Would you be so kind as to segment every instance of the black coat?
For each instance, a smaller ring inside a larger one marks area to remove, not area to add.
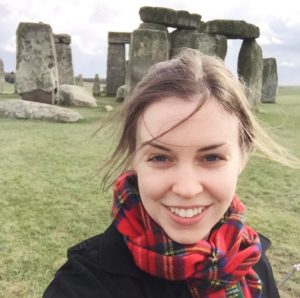
[[[113,224],[103,233],[86,240],[76,245],[68,250],[68,260],[57,272],[54,279],[50,284],[44,293],[43,298],[192,298],[185,281],[171,281],[151,276],[137,268],[129,251],[122,237]],[[265,253],[254,267],[263,284],[264,293],[263,298],[275,298],[279,297],[271,267]],[[270,241],[261,235],[261,240],[263,248],[263,253],[270,245]]]

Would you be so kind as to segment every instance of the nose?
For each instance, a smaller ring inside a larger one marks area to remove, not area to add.
[[[172,192],[180,197],[184,198],[189,199],[193,198],[202,192],[203,192],[203,185],[200,173],[198,172],[194,169],[190,169],[186,167],[178,171],[178,173],[174,175],[174,180],[172,186]]]

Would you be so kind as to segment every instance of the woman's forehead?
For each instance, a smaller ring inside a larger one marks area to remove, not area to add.
[[[200,109],[189,118],[188,117],[194,112],[197,107],[198,103],[196,100],[191,100],[187,101],[179,98],[174,97],[172,98],[166,98],[149,106],[143,114],[139,122],[137,133],[137,141],[146,142],[160,135],[169,130],[171,130],[159,138],[160,141],[165,142],[174,142],[179,143],[188,139],[186,138],[195,139],[195,144],[202,140],[209,140],[212,136],[219,141],[222,139],[227,139],[232,133],[234,138],[238,138],[237,120],[221,107],[214,98],[209,98]],[[178,126],[175,125],[179,123],[184,119],[187,119]]]

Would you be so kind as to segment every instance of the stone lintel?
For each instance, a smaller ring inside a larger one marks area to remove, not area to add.
[[[259,27],[241,20],[221,19],[218,19],[206,22],[206,26],[204,30],[205,33],[218,34],[225,35],[227,38],[232,39],[255,39],[259,37],[260,36],[260,32]]]
[[[127,32],[108,32],[108,43],[126,44],[128,44],[130,43],[131,33]]]
[[[140,8],[139,13],[142,21],[148,23],[154,23],[163,25],[167,27],[181,28],[190,29],[198,29],[201,23],[201,15],[197,14],[191,14],[187,11],[183,10],[175,10],[167,8],[161,7],[157,7],[145,6]]]

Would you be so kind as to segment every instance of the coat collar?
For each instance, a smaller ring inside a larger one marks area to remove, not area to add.
[[[107,272],[116,274],[127,275],[135,277],[143,277],[147,274],[139,269],[135,264],[132,256],[126,245],[122,235],[118,232],[113,222],[102,235],[101,240],[101,246],[99,260],[99,264],[103,270]]]

